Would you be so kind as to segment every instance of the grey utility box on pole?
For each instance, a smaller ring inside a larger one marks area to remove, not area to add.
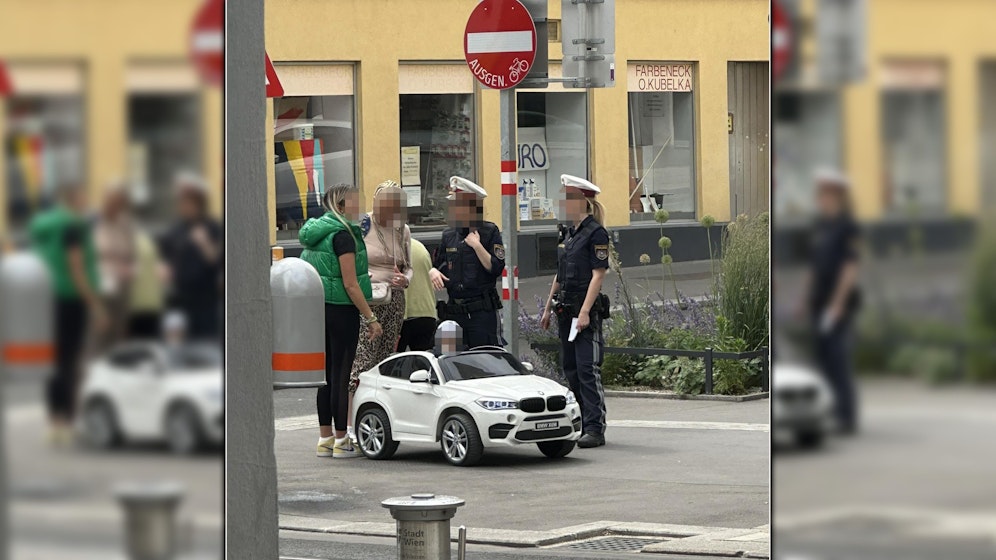
[[[438,496],[430,494],[414,494],[409,497],[399,497],[383,500],[382,506],[389,509],[392,516],[397,522],[397,538],[399,554],[399,560],[451,560],[450,535],[450,521],[455,515],[457,508],[465,504],[465,500],[452,496]]]
[[[816,22],[817,48],[817,67],[820,83],[826,85],[834,86],[864,80],[867,70],[867,43],[866,38],[867,0],[818,0]]]
[[[547,88],[549,83],[545,80],[549,77],[549,57],[548,0],[520,0],[530,14],[534,23],[536,31],[536,51],[534,61],[524,81],[520,83],[520,87],[533,88]]]
[[[574,77],[576,81],[564,83],[565,87],[592,88],[613,87],[615,82],[615,0],[562,0],[562,46],[564,55],[562,68],[564,77]]]

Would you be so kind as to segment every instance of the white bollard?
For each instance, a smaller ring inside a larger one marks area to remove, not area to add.
[[[391,514],[397,521],[398,560],[451,560],[450,537],[450,521],[455,515],[457,508],[465,504],[464,500],[451,496],[439,496],[429,493],[387,499],[382,502],[382,506],[389,509]]]
[[[51,372],[55,359],[54,336],[54,295],[49,272],[41,258],[29,251],[4,254],[0,259],[0,366],[6,376],[45,376]]]
[[[273,321],[273,338],[272,365],[275,389],[318,387],[325,385],[325,306],[324,289],[318,272],[308,263],[298,258],[288,257],[276,261],[272,264],[270,277]]]
[[[176,525],[176,511],[183,496],[182,488],[178,484],[168,483],[134,483],[120,486],[116,492],[117,498],[124,508],[125,516],[126,548],[129,560],[172,560],[177,556],[178,543]]]

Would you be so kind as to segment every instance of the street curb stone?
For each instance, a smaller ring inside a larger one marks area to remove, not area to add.
[[[610,397],[641,398],[677,400],[713,401],[732,402],[744,402],[764,399],[769,398],[770,392],[762,392],[745,395],[694,395],[648,391],[605,390],[605,395]]]

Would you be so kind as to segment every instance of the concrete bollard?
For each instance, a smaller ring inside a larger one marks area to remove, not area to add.
[[[464,500],[451,496],[436,496],[430,493],[386,499],[382,502],[382,506],[389,509],[392,516],[397,522],[398,560],[451,560],[450,540],[450,521],[455,515],[457,508],[465,504]]]
[[[129,560],[170,560],[175,559],[178,551],[176,523],[176,511],[183,497],[183,490],[178,484],[168,483],[150,483],[142,484],[135,483],[120,486],[115,493],[123,507],[125,515],[126,549]]]

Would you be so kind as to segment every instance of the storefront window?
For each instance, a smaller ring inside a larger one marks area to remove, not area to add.
[[[79,95],[32,95],[13,97],[7,101],[7,121],[6,156],[8,225],[15,231],[23,229],[33,213],[51,203],[58,188],[68,185],[85,183],[85,164],[83,154],[83,102]]]
[[[773,202],[779,216],[794,217],[811,216],[815,211],[815,201],[813,185],[813,172],[821,167],[839,168],[841,164],[840,99],[836,93],[815,91],[791,91],[777,93],[773,99],[774,119],[773,123],[775,148]]]
[[[450,176],[458,175],[477,182],[475,160],[475,141],[473,95],[468,93],[451,94],[400,94],[401,184],[408,194],[408,217],[410,225],[444,225],[446,218],[446,199]]]
[[[353,97],[349,95],[327,95],[323,96],[288,97],[276,99],[274,107],[275,125],[274,135],[276,206],[276,225],[279,230],[297,230],[308,218],[321,216],[323,212],[320,201],[326,187],[340,183],[356,184],[355,176],[354,147],[355,143]]]
[[[940,64],[930,63],[906,62],[887,64],[883,72],[882,117],[883,151],[887,209],[902,213],[926,211],[944,211],[946,202],[945,183],[945,128],[943,82],[944,71]]]
[[[560,176],[564,173],[582,177],[588,177],[588,158],[587,95],[583,92],[518,92],[517,97],[517,149],[519,189],[519,211],[521,220],[556,220],[558,209],[557,201],[560,187]]]
[[[144,94],[132,94],[129,98],[129,163],[132,198],[136,213],[147,224],[163,225],[173,217],[173,183],[178,173],[186,171],[200,173],[203,167],[200,99],[197,93],[167,94]]]
[[[668,210],[672,218],[695,218],[695,198],[693,114],[692,67],[691,63],[656,63],[652,64],[630,64],[628,70],[629,104],[628,102],[631,211],[637,213],[651,213],[660,208]]]

